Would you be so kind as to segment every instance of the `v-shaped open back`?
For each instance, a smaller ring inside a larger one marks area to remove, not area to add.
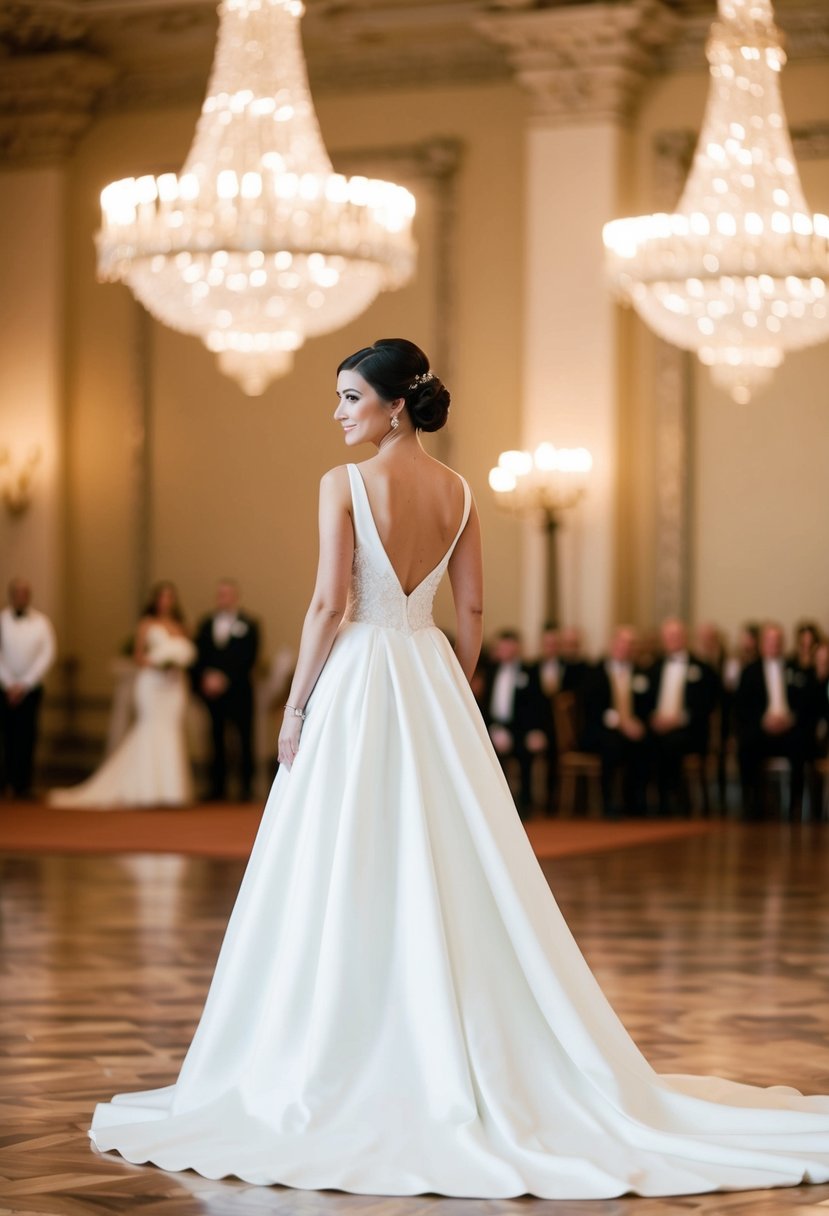
[[[367,535],[375,537],[378,547],[399,584],[404,596],[409,599],[417,590],[443,563],[448,561],[468,519],[471,502],[471,494],[465,480],[458,474],[458,478],[462,483],[464,495],[461,520],[450,545],[437,564],[430,569],[409,592],[405,591],[402,580],[396,570],[381,539],[368,496],[366,485],[357,465],[349,465],[348,468],[356,473],[357,494],[354,493],[355,479],[351,476],[352,499],[354,506],[355,529],[358,545],[367,543]],[[355,501],[356,497],[360,504],[359,509]]]
[[[372,511],[364,481],[356,465],[347,465],[350,483],[356,543],[352,579],[346,616],[348,621],[362,621],[410,633],[433,624],[431,610],[435,592],[445,572],[452,554],[468,520],[471,506],[471,493],[463,477],[464,503],[460,523],[451,543],[438,563],[417,584],[410,592],[406,592],[381,540]]]

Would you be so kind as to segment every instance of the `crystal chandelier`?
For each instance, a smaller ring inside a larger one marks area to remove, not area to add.
[[[829,277],[829,216],[808,212],[795,161],[780,94],[779,75],[786,60],[769,0],[718,0],[718,20],[713,24],[707,49],[711,80],[706,112],[691,170],[676,212],[617,220],[604,226],[609,273],[618,291],[660,337],[695,353],[711,369],[713,380],[743,404],[782,362],[786,352],[821,342],[829,336],[827,284]]]
[[[407,190],[387,182],[334,174],[321,135],[309,90],[299,28],[303,8],[299,0],[225,0],[219,7],[220,24],[213,68],[194,140],[182,172],[126,179],[109,184],[102,192],[102,225],[97,237],[99,278],[124,281],[153,316],[172,328],[197,335],[218,356],[219,366],[250,395],[259,395],[273,378],[286,373],[304,339],[342,327],[365,310],[381,290],[399,287],[411,277],[416,257],[410,228],[416,202]]]

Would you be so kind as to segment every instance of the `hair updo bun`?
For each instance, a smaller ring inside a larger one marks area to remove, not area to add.
[[[371,347],[363,348],[347,358],[338,366],[337,373],[346,370],[358,372],[383,400],[388,402],[403,399],[414,428],[426,432],[433,432],[442,428],[447,420],[450,404],[450,393],[438,377],[430,370],[428,358],[420,348],[405,338],[379,339]]]
[[[446,423],[450,405],[450,393],[436,375],[416,384],[406,397],[406,407],[415,428],[427,432],[433,432],[442,428]]]

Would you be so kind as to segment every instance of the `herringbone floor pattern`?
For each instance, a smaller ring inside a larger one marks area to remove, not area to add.
[[[162,1216],[524,1216],[828,1216],[829,1186],[660,1200],[554,1203],[531,1199],[485,1202],[432,1198],[398,1199],[251,1187],[234,1181],[210,1182],[190,1174],[172,1175],[92,1153],[85,1135],[93,1103],[116,1092],[170,1083],[192,1033],[242,870],[241,862],[161,856],[125,857],[8,857],[0,860],[1,965],[0,1022],[0,1215],[95,1216],[132,1211]],[[755,827],[735,825],[707,835],[546,862],[545,872],[586,955],[624,1021],[659,1071],[715,1072],[760,1083],[787,1082],[809,1091],[829,1092],[829,831],[826,827],[768,824]]]

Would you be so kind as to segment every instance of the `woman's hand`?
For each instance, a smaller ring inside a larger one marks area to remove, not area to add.
[[[284,717],[278,740],[278,759],[280,764],[284,765],[290,770],[298,750],[303,722],[301,717],[286,713]]]

